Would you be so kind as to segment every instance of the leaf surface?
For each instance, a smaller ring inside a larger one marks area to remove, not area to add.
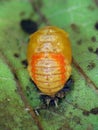
[[[97,130],[98,128],[98,67],[98,20],[97,16],[98,12],[98,6],[97,0],[61,0],[50,1],[44,0],[39,1],[37,0],[24,0],[18,0],[14,1],[10,0],[8,1],[0,1],[0,112],[0,118],[2,119],[0,122],[0,130],[5,130],[3,129],[12,130],[73,130]],[[64,29],[68,33],[72,44],[73,56],[73,62],[72,64],[73,70],[72,74],[74,82],[73,88],[67,95],[65,99],[63,99],[58,108],[53,107],[40,109],[38,117],[34,110],[34,109],[43,107],[43,103],[40,99],[40,94],[33,83],[31,82],[26,66],[26,55],[27,43],[29,36],[21,30],[20,24],[21,20],[30,18],[37,22],[40,28],[47,25],[47,24],[57,26]]]

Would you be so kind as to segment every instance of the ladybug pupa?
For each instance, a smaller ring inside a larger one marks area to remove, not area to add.
[[[71,70],[72,54],[70,42],[68,35],[68,33],[67,33],[61,29],[58,28],[53,26],[47,26],[43,28],[34,33],[30,36],[30,38],[27,50],[28,69],[31,79],[33,80],[39,90],[45,95],[47,104],[49,104],[52,100],[57,106],[57,102],[59,95],[58,97],[60,91],[64,88],[64,84],[66,89],[67,80],[68,81],[71,75]]]

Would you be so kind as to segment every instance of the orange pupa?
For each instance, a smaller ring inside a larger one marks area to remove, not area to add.
[[[31,78],[35,83],[41,92],[44,94],[52,97],[62,89],[69,78],[71,74],[71,68],[72,56],[72,52],[69,38],[68,33],[67,33],[61,29],[58,28],[53,26],[47,26],[43,28],[34,33],[30,36],[30,39],[27,50],[28,69]]]

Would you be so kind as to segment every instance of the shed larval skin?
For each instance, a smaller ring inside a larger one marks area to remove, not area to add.
[[[53,26],[48,26],[44,28],[43,28],[31,35],[30,40],[27,51],[28,69],[29,72],[32,79],[40,90],[42,92],[46,95],[53,96],[55,96],[56,93],[64,87],[64,85],[69,78],[71,74],[71,67],[72,55],[70,43],[68,36],[68,34],[61,29],[58,28]]]

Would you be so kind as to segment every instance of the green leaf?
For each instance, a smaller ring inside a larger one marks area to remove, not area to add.
[[[96,29],[96,22],[98,24],[98,20],[97,16],[98,12],[98,5],[97,0],[61,0],[49,1],[45,0],[40,1],[38,0],[18,0],[14,1],[12,0],[6,1],[1,0],[0,3],[0,119],[2,119],[0,122],[0,130],[62,130],[98,130],[98,80],[98,51],[98,26]],[[21,20],[30,18],[37,22],[40,28],[47,25],[47,24],[57,26],[64,29],[69,35],[71,41],[73,53],[73,61],[72,66],[73,70],[72,75],[74,82],[73,88],[61,102],[58,108],[52,107],[42,109],[43,103],[40,99],[40,94],[39,92],[31,81],[26,67],[24,63],[26,60],[26,56],[27,42],[29,37],[21,28],[20,24]],[[37,108],[40,108],[39,113],[39,117],[37,112],[33,111]]]

